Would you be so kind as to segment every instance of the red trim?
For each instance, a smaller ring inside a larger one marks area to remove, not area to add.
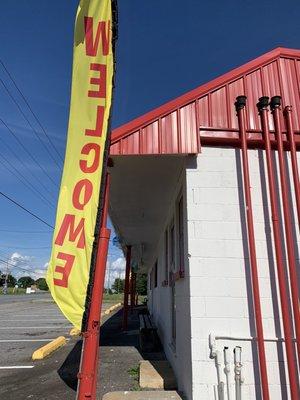
[[[209,82],[194,89],[175,99],[170,101],[155,109],[117,128],[112,132],[111,143],[113,144],[128,135],[138,130],[143,126],[147,125],[166,114],[168,114],[189,103],[194,101],[198,98],[217,88],[254,70],[267,63],[269,63],[279,57],[300,58],[300,50],[291,49],[279,47],[239,67],[234,69],[227,73]]]
[[[240,147],[241,144],[239,135],[238,130],[210,128],[201,128],[200,136],[202,145],[231,146],[236,147]],[[265,143],[261,131],[247,130],[247,143],[248,147],[264,148]],[[294,138],[296,147],[300,149],[300,132],[294,131]],[[271,144],[273,148],[277,148],[277,142],[275,138],[273,131],[270,135]],[[290,146],[287,137],[286,133],[283,133],[283,140],[284,146],[287,150]]]

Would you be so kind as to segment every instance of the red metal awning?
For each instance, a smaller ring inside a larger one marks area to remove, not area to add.
[[[246,120],[249,145],[262,146],[261,128],[256,105],[259,97],[281,95],[283,106],[292,105],[294,110],[292,114],[294,130],[300,133],[300,50],[277,48],[240,67],[233,70],[173,100],[114,130],[112,134],[111,155],[174,154],[194,154],[200,152],[201,145],[226,145],[239,146],[239,139],[237,121],[234,103],[237,95],[246,95],[248,99],[248,111]],[[296,135],[295,140],[300,145],[300,135]],[[271,117],[269,126],[273,127]]]

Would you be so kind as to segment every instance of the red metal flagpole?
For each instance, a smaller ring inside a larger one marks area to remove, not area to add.
[[[97,259],[95,268],[94,281],[91,298],[91,302],[88,319],[87,329],[83,334],[83,344],[80,371],[78,374],[78,379],[77,400],[96,400],[97,373],[98,367],[99,338],[100,334],[100,324],[102,301],[108,248],[110,235],[110,231],[107,227],[108,203],[110,179],[109,173],[106,177],[105,196],[103,214],[101,224],[97,254]]]

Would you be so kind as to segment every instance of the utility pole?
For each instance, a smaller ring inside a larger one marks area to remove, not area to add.
[[[7,292],[8,283],[9,269],[9,258],[7,259],[6,268],[6,272],[4,285],[3,290],[3,294],[5,294],[6,296]]]

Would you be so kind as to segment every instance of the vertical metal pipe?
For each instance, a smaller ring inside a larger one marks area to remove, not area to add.
[[[235,374],[235,391],[236,397],[235,395],[236,400],[241,400],[242,398],[242,393],[241,389],[242,383],[242,363],[241,358],[242,348],[238,346],[234,348],[234,364],[235,366],[234,370]]]
[[[223,350],[224,356],[224,371],[226,378],[227,400],[231,400],[231,373],[230,362],[229,349],[226,345]]]
[[[249,247],[250,263],[252,287],[255,316],[255,321],[257,337],[257,342],[259,357],[260,374],[263,398],[265,400],[269,399],[269,392],[267,371],[265,350],[261,308],[259,282],[258,275],[254,228],[251,193],[251,188],[249,168],[247,143],[246,132],[245,114],[246,96],[238,96],[235,103],[237,112],[242,152],[243,176],[244,187],[246,207],[248,239]]]
[[[127,330],[128,324],[128,303],[130,280],[130,273],[131,253],[131,245],[127,245],[126,264],[125,280],[124,295],[123,315],[123,323],[122,328],[123,330]]]
[[[298,167],[298,163],[296,149],[295,141],[292,122],[291,114],[292,112],[292,107],[290,106],[286,106],[284,112],[285,119],[287,128],[287,137],[289,142],[290,148],[291,157],[292,165],[293,176],[295,195],[297,208],[298,222],[300,228],[300,185]]]
[[[281,244],[279,217],[279,208],[276,195],[275,180],[271,151],[270,135],[268,121],[268,113],[269,97],[260,97],[258,105],[259,113],[261,118],[261,122],[265,145],[268,175],[270,198],[271,203],[273,230],[278,279],[281,303],[282,314],[284,331],[285,343],[287,357],[291,397],[292,400],[299,400],[298,393],[298,377],[295,360],[295,354],[292,341],[292,327],[289,312],[289,298],[286,286],[285,277],[285,271],[282,247]]]
[[[292,228],[292,223],[290,211],[291,203],[290,205],[287,180],[287,168],[284,156],[284,152],[281,127],[280,124],[280,118],[281,96],[274,96],[271,100],[271,108],[274,121],[275,132],[277,143],[280,174],[280,175],[284,220],[286,244],[288,256],[289,276],[292,298],[292,302],[296,335],[296,339],[299,362],[300,360],[300,321],[299,298],[299,292],[297,271],[296,258],[294,247],[295,246]]]
[[[104,284],[106,265],[110,234],[110,230],[106,228],[109,190],[109,179],[106,180],[104,209],[103,210],[97,253],[97,259],[95,269],[93,286],[87,326],[87,330],[83,334],[83,344],[80,371],[78,374],[77,400],[96,400],[96,392],[97,380],[99,345],[101,312]]]
[[[107,173],[106,176],[106,180],[105,193],[103,210],[102,217],[101,226],[106,227],[107,225],[108,214],[109,204],[109,194],[110,184],[111,178],[109,173]]]

